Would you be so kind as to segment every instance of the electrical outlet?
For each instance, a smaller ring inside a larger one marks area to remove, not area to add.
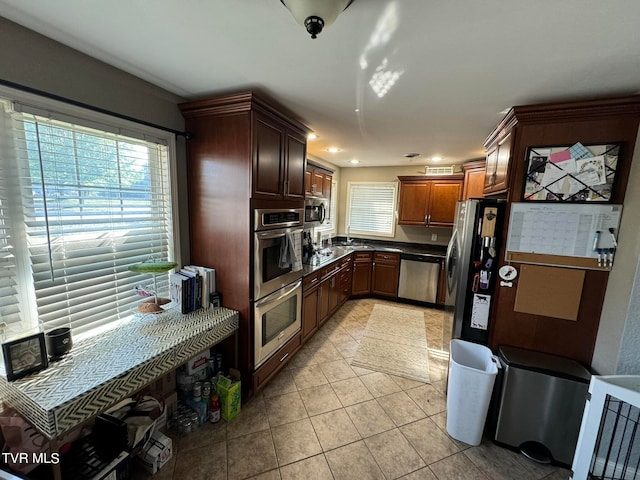
[[[438,237],[438,235],[434,233],[435,234],[431,234],[431,241],[437,241]]]

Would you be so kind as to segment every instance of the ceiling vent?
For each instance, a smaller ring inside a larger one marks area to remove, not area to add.
[[[426,166],[425,169],[425,175],[451,175],[454,173],[453,166],[437,166],[439,167]]]

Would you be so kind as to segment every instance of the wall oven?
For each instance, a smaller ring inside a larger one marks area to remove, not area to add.
[[[258,300],[302,278],[302,238],[304,213],[304,209],[256,209],[254,215],[254,280],[253,299]]]
[[[256,369],[262,364],[301,329],[302,301],[302,280],[297,281],[259,300],[254,303],[255,341],[254,339],[255,365]]]
[[[307,228],[317,226],[323,224],[328,213],[329,203],[327,199],[320,197],[307,197],[305,200],[305,211],[304,226]]]

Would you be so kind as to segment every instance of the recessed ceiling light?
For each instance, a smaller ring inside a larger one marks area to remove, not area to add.
[[[438,162],[442,160],[442,157],[435,156],[430,159],[434,162]]]
[[[355,110],[356,113],[360,112],[360,110],[361,109],[357,108]]]
[[[360,161],[356,159],[352,159],[351,161],[350,159],[350,163],[354,165],[359,164],[360,162]]]
[[[331,147],[326,149],[326,151],[330,153],[337,153],[341,151],[341,149],[336,147]]]
[[[313,133],[309,133],[307,136],[307,140],[314,140],[318,138],[319,138],[317,134]]]

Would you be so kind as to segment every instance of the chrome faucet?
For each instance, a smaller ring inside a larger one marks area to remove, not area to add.
[[[346,230],[347,239],[346,241],[347,245],[350,245],[352,243],[352,239],[350,237],[350,225],[347,225]]]

